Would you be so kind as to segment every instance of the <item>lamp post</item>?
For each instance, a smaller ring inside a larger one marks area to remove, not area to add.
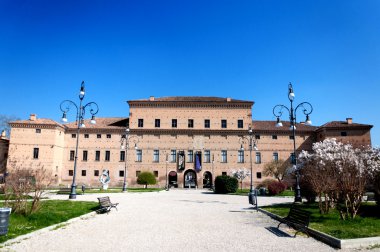
[[[126,192],[127,190],[127,167],[129,143],[130,139],[135,136],[130,137],[130,129],[127,127],[125,131],[125,136],[122,136],[121,139],[121,149],[125,149],[125,155],[124,159],[125,163],[124,168],[124,175],[122,192]],[[137,146],[138,138],[136,143],[135,141],[135,147],[134,145],[135,150],[137,150]]]
[[[252,150],[258,150],[256,141],[254,138],[253,131],[251,127],[249,127],[248,132],[248,137],[246,136],[241,136],[241,139],[243,142],[241,145],[240,151],[244,151],[244,146],[243,148],[244,139],[248,140],[249,145],[250,157],[250,191],[248,195],[249,201],[249,203],[253,205],[257,208],[257,192],[258,191],[254,190],[253,183],[253,169],[252,154]]]
[[[79,108],[76,103],[70,100],[65,100],[60,103],[60,108],[63,113],[62,122],[67,122],[67,113],[73,105],[76,110],[76,122],[77,126],[76,145],[74,163],[73,177],[69,199],[76,199],[76,173],[78,153],[79,137],[80,129],[85,128],[84,119],[86,109],[90,109],[89,111],[92,116],[91,119],[91,124],[96,124],[95,118],[95,114],[97,114],[99,109],[98,110],[98,105],[94,102],[90,102],[84,105],[82,105],[83,100],[85,95],[85,88],[84,81],[82,81],[80,90],[79,95]]]
[[[167,166],[168,164],[168,153],[166,153],[165,167],[166,171],[166,180],[165,184],[166,182],[165,187],[166,191],[169,191],[168,176]]]
[[[311,104],[307,102],[303,102],[297,105],[294,110],[293,103],[295,96],[292,85],[293,84],[289,83],[288,88],[288,98],[290,102],[290,109],[284,105],[278,104],[273,109],[273,113],[275,117],[276,115],[277,120],[276,127],[282,127],[283,125],[280,119],[283,113],[283,109],[287,110],[289,114],[290,126],[290,130],[292,131],[293,143],[293,151],[292,160],[293,168],[296,172],[296,183],[295,198],[295,202],[300,203],[302,202],[302,200],[299,183],[300,177],[299,171],[297,167],[296,148],[295,129],[296,131],[296,113],[299,108],[302,108],[302,113],[306,116],[305,125],[311,125],[312,123],[309,116],[312,112],[313,108]]]

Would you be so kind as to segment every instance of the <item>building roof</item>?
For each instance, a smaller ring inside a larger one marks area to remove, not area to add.
[[[84,120],[85,128],[88,129],[116,129],[125,128],[128,122],[129,122],[129,118],[121,117],[113,117],[107,118],[101,117],[103,118],[96,118],[96,124],[92,124],[90,123],[90,119],[86,120]],[[78,128],[76,122],[72,122],[64,124],[65,127],[69,129],[74,129]]]
[[[281,127],[276,127],[276,121],[252,121],[253,129],[253,131],[275,131],[279,132],[288,131],[290,127],[290,122],[288,121],[282,121],[283,126]],[[300,123],[296,123],[296,130],[299,131],[308,132],[312,132],[316,130],[318,128],[315,126],[311,126]]]
[[[345,128],[346,129],[363,128],[367,128],[369,129],[373,127],[373,125],[364,124],[354,123],[349,123],[346,121],[331,121],[320,126],[317,130],[320,130],[325,128],[334,129],[334,128],[339,129]]]
[[[47,126],[57,126],[62,127],[62,124],[59,123],[51,119],[50,119],[38,118],[40,119],[30,120],[31,119],[25,120],[19,120],[10,122],[9,124],[13,127],[16,125],[34,126],[42,125]]]
[[[184,96],[162,97],[155,97],[151,96],[149,99],[145,99],[133,100],[128,101],[129,104],[148,103],[153,103],[157,104],[162,103],[197,103],[208,104],[206,103],[213,104],[241,104],[248,105],[252,106],[254,102],[252,101],[239,100],[230,98],[217,97],[197,96]]]

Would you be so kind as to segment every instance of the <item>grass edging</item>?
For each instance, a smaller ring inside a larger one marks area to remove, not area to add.
[[[339,239],[324,233],[308,227],[307,229],[310,235],[311,236],[316,239],[320,241],[333,247],[342,249],[351,248],[360,248],[372,246],[380,244],[380,237],[372,237],[352,239]],[[282,220],[282,217],[272,213],[260,208],[258,208],[259,211],[265,214],[278,221]]]
[[[40,229],[37,230],[23,235],[18,236],[12,239],[8,240],[1,244],[0,245],[3,248],[22,241],[28,239],[33,236],[41,234],[47,232],[56,230],[60,228],[63,228],[71,223],[81,219],[92,217],[97,215],[98,214],[94,211],[68,220],[64,222],[59,223]]]

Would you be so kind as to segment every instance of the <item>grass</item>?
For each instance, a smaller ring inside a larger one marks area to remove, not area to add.
[[[4,194],[0,194],[0,201],[4,201],[5,199],[5,195]],[[12,196],[8,199],[10,200],[14,200],[16,198]],[[28,199],[33,199],[33,197],[32,196],[28,196],[27,195]]]
[[[0,244],[7,240],[12,239],[18,236],[22,235],[56,224],[64,222],[68,220],[82,215],[96,210],[98,209],[98,203],[94,202],[69,201],[55,200],[49,200],[44,202],[43,200],[41,209],[36,213],[26,216],[20,215],[12,212],[10,216],[9,225],[9,230],[7,236],[0,236]],[[65,226],[62,223],[61,227]]]
[[[98,189],[86,189],[84,193],[84,194],[103,193],[120,193],[122,192],[122,188],[111,188],[106,190]],[[127,188],[127,191],[130,192],[152,192],[165,190],[162,188]],[[83,194],[82,190],[77,189],[76,192],[78,195]],[[64,194],[68,195],[71,193],[69,192],[64,192],[58,193],[58,191],[57,190],[57,194]]]
[[[245,196],[249,194],[250,189],[238,189],[237,192],[233,193],[230,194],[232,195],[241,195]],[[285,191],[277,195],[274,196],[294,196],[294,191],[289,190],[285,190]],[[264,196],[271,196],[273,195],[268,195],[268,190],[267,192],[266,190],[267,194]],[[259,192],[258,196],[261,196],[262,196]]]
[[[366,203],[362,205],[356,218],[352,220],[341,220],[338,211],[334,209],[330,210],[330,213],[326,215],[320,215],[317,203],[313,204],[303,204],[299,207],[312,213],[309,227],[340,239],[349,239],[371,237],[380,236],[380,212],[375,203]],[[278,204],[280,205],[265,206],[261,208],[278,215],[284,217],[288,214],[291,204]]]

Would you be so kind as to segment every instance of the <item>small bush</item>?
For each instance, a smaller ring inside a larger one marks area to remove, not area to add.
[[[380,209],[380,173],[379,171],[375,178],[373,187],[375,188],[373,188],[375,195],[375,200],[377,204],[377,205]]]
[[[217,176],[215,180],[215,193],[221,194],[234,193],[237,191],[238,187],[238,181],[236,178],[229,176],[223,175],[225,176]]]
[[[301,180],[300,184],[301,196],[307,200],[307,203],[312,203],[316,202],[317,193],[314,191],[311,185],[308,181],[302,180]]]
[[[277,181],[278,180],[270,179],[266,179],[264,180],[257,185],[257,188],[264,188],[268,189],[268,185],[272,183],[273,182]]]
[[[281,182],[276,181],[272,181],[268,186],[268,190],[270,195],[276,195],[286,190],[287,187],[286,184],[285,184]]]
[[[144,172],[140,173],[137,179],[137,183],[141,185],[145,185],[145,187],[146,189],[148,185],[153,185],[157,183],[156,179],[153,173],[149,172]]]

